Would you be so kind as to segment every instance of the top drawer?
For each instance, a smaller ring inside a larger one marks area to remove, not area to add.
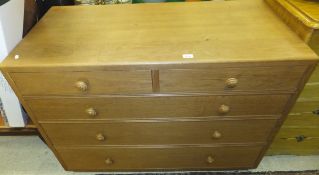
[[[306,66],[288,66],[286,67],[280,66],[274,67],[255,67],[229,68],[195,69],[170,69],[160,70],[160,91],[163,92],[208,92],[206,93],[228,91],[232,92],[237,91],[267,91],[273,90],[294,92],[297,88],[298,84],[307,68]]]
[[[84,72],[48,72],[26,73],[12,73],[10,74],[17,87],[22,95],[82,95],[89,94],[93,95],[98,94],[116,94],[151,93],[152,91],[152,85],[151,72],[148,70],[136,70],[134,71],[106,71]]]

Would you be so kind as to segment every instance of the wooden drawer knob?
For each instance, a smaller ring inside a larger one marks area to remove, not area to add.
[[[218,110],[220,114],[225,114],[229,112],[230,111],[230,107],[226,105],[225,106],[224,104],[220,106]]]
[[[106,158],[105,160],[105,164],[108,165],[110,165],[114,163],[114,161],[110,158]]]
[[[207,159],[207,163],[211,164],[215,162],[215,158],[214,160],[213,156],[208,156]]]
[[[311,112],[315,115],[319,115],[319,109],[317,109]]]
[[[100,133],[96,135],[96,139],[99,141],[104,141],[105,140],[105,136],[102,134]]]
[[[90,116],[95,117],[93,116],[97,116],[97,111],[93,108],[88,108],[86,111],[86,113]]]
[[[238,79],[234,78],[228,78],[225,83],[226,85],[226,87],[231,88],[232,88],[236,87],[238,83]]]
[[[212,137],[214,139],[218,139],[222,137],[222,134],[218,131],[214,131]]]
[[[78,89],[83,92],[87,91],[88,89],[88,83],[83,81],[80,81],[76,82],[76,85],[77,89]]]

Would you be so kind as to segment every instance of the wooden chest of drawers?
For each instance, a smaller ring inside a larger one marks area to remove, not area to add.
[[[272,12],[262,0],[240,0],[236,1],[188,3],[153,4],[113,6],[77,7],[54,7],[49,12],[15,49],[1,65],[1,69],[39,129],[44,138],[65,169],[77,171],[114,171],[176,169],[190,170],[209,169],[239,169],[252,168],[257,166],[317,63],[317,56],[291,31]]]
[[[277,136],[268,153],[271,154],[289,154],[300,155],[319,154],[319,79],[319,68],[317,67],[306,84],[304,89],[301,94],[279,133]],[[284,22],[297,34],[319,55],[319,1],[289,0],[265,0],[265,1]]]

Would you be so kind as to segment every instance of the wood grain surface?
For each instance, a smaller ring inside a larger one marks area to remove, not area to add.
[[[187,92],[205,92],[224,91],[228,92],[245,91],[260,91],[279,90],[283,91],[294,92],[297,84],[301,77],[302,73],[306,71],[306,67],[302,66],[287,66],[285,67],[262,67],[240,68],[233,67],[231,68],[224,68],[208,70],[201,69],[199,70],[193,69],[189,70],[181,69],[176,69],[160,70],[160,92],[180,92],[178,91]],[[226,83],[229,78],[235,78],[238,82],[235,87],[229,88]]]
[[[70,146],[75,145],[79,146],[106,145],[146,145],[195,144],[204,144],[255,143],[263,143],[267,142],[268,136],[276,124],[277,121],[273,119],[246,119],[220,120],[213,120],[187,121],[158,121],[112,122],[101,122],[97,123],[79,122],[57,123],[41,122],[41,125],[44,129],[46,133],[50,135],[50,138],[53,144],[57,146]],[[102,138],[97,138],[98,135]]]
[[[304,125],[303,127],[301,126],[285,126],[284,124],[284,128],[282,128],[276,137],[267,154],[270,155],[280,154],[297,155],[310,155],[319,154],[319,128],[317,127]]]
[[[1,70],[31,117],[45,140],[65,169],[79,171],[110,171],[174,169],[222,169],[253,168],[258,165],[310,76],[318,60],[316,54],[285,25],[262,0],[239,0],[216,2],[144,4],[103,6],[53,7],[48,13],[6,59],[1,65]],[[209,136],[221,141],[206,141]],[[102,141],[107,144],[98,144],[90,138]],[[116,146],[107,145],[108,140]]]
[[[108,119],[118,120],[119,119],[133,119],[174,118],[197,117],[220,116],[235,116],[239,117],[253,115],[268,116],[281,116],[284,108],[290,97],[289,95],[223,95],[210,96],[196,95],[184,95],[182,96],[129,96],[117,97],[79,98],[34,98],[26,99],[36,117],[40,121],[48,120],[89,119],[93,120]],[[89,116],[86,109],[93,108],[96,112],[95,116]],[[225,113],[219,110],[222,105],[225,105],[229,107],[229,111]]]
[[[137,170],[158,169],[156,170],[165,169],[197,169],[195,170],[204,169],[234,169],[246,167],[252,167],[261,149],[261,146],[255,146],[247,147],[243,146],[233,147],[222,147],[200,146],[198,147],[170,147],[166,148],[142,147],[113,147],[109,148],[105,147],[85,148],[86,147],[68,148],[58,148],[58,152],[62,155],[62,158],[68,165],[67,169],[92,171],[115,170]],[[208,163],[207,160],[210,155],[213,159],[213,163]],[[112,164],[106,164],[105,159],[112,159]]]
[[[265,0],[281,19],[295,32],[319,55],[319,2],[310,0],[309,1],[299,0]],[[309,130],[318,129],[319,118],[317,113],[319,105],[319,95],[318,91],[319,87],[319,68],[317,67],[301,93],[295,105],[283,126],[278,135],[286,135],[290,134],[292,138],[296,135],[302,135],[309,132]],[[304,142],[294,142],[296,139],[281,139],[277,136],[274,143],[271,147],[268,153],[271,154],[293,154],[302,155],[319,154],[318,144],[318,140],[314,139],[309,139]],[[283,128],[296,128],[293,130],[286,130]]]
[[[226,1],[222,3],[214,2],[200,2],[178,3],[145,4],[101,6],[53,7],[11,53],[6,60],[2,63],[2,67],[41,67],[74,66],[140,64],[196,63],[236,62],[251,61],[310,60],[318,57],[282,22],[262,0],[241,0],[239,1]],[[193,59],[184,59],[183,54],[193,54]],[[21,56],[18,60],[14,59],[15,55]],[[237,13],[225,13],[225,9],[230,12]]]
[[[152,86],[151,71],[145,70],[137,70],[135,71],[111,71],[73,72],[57,72],[27,73],[12,73],[11,75],[20,91],[24,95],[87,95],[102,94],[141,93],[152,93]],[[79,82],[84,82],[87,86],[87,90],[81,91],[75,84]]]

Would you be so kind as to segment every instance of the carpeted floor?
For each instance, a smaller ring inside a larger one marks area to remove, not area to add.
[[[319,170],[314,170],[316,171],[294,171],[288,172],[290,171],[271,172],[235,172],[237,171],[231,172],[183,172],[179,173],[173,172],[152,173],[134,173],[120,174],[123,175],[164,175],[319,175]],[[109,174],[95,174],[98,175],[111,175]]]

